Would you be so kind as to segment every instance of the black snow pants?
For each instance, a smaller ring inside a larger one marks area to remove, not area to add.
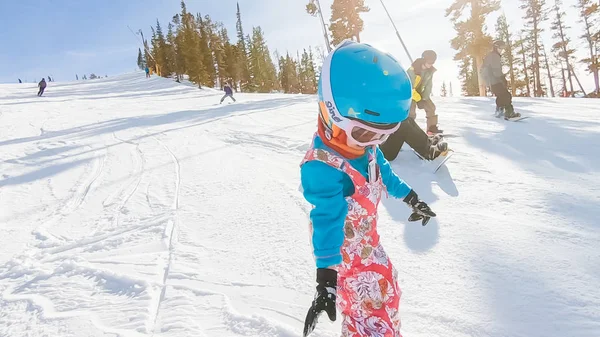
[[[504,108],[505,112],[512,114],[514,110],[512,103],[512,96],[510,92],[509,92],[505,83],[498,83],[491,86],[491,90],[496,97],[496,108],[500,107]]]
[[[46,87],[40,87],[40,88],[37,95],[40,96],[42,96],[44,92],[45,88]]]
[[[380,145],[380,148],[385,158],[389,161],[393,161],[397,156],[400,150],[405,142],[423,157],[427,158],[429,155],[429,139],[427,135],[414,120],[415,119],[409,117],[404,120],[398,130],[389,137],[386,142]]]

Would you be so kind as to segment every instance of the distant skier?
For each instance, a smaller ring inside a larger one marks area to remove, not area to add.
[[[389,55],[369,45],[345,40],[332,51],[324,61],[318,87],[319,110],[317,131],[301,164],[300,173],[304,197],[313,207],[310,213],[311,235],[313,254],[316,260],[316,293],[305,319],[304,336],[308,336],[314,329],[321,314],[325,311],[330,320],[335,321],[338,309],[342,314],[342,336],[400,336],[400,319],[399,308],[401,292],[396,271],[381,244],[377,228],[377,208],[384,191],[394,197],[402,200],[413,210],[408,221],[422,221],[423,226],[436,215],[425,202],[421,201],[415,191],[395,174],[377,146],[400,127],[400,122],[407,118],[411,102],[411,85],[406,71]]]
[[[42,96],[47,85],[47,84],[44,78],[42,78],[40,82],[38,84],[39,90],[37,95],[41,97]]]
[[[22,83],[22,80],[20,79],[17,80],[19,81],[17,82]]]
[[[230,85],[226,83],[223,89],[225,93],[225,95],[221,98],[220,103],[221,104],[227,97],[231,98],[234,102],[236,102],[235,98],[233,96],[233,91]]]
[[[146,66],[145,69],[146,78],[150,78],[150,70],[148,66]]]
[[[434,160],[446,151],[448,150],[448,145],[441,134],[430,135],[428,136],[412,118],[408,118],[401,122],[400,128],[390,136],[384,143],[379,146],[385,158],[389,161],[393,161],[397,156],[400,150],[405,142],[422,157],[428,160]]]
[[[427,121],[427,134],[435,134],[442,133],[443,130],[438,129],[438,116],[436,113],[436,107],[431,98],[433,76],[437,69],[432,66],[434,64],[437,58],[437,54],[432,50],[426,50],[422,53],[422,57],[415,60],[411,66],[407,71],[413,85],[413,99],[409,116],[414,119],[416,118],[416,108],[425,110]]]
[[[506,120],[511,118],[520,117],[521,113],[515,113],[512,103],[512,96],[508,89],[506,77],[502,70],[501,54],[506,46],[505,42],[501,40],[496,40],[493,44],[493,48],[491,52],[487,54],[483,61],[482,72],[482,76],[484,80],[496,97],[496,116],[500,118],[503,114]]]

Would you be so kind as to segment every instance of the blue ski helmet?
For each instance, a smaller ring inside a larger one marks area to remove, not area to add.
[[[343,124],[345,119],[352,119],[366,122],[372,124],[398,124],[407,118],[411,104],[412,96],[412,86],[406,71],[394,57],[367,44],[346,40],[341,43],[328,55],[323,64],[318,89],[319,99],[328,111],[331,122],[338,125]]]

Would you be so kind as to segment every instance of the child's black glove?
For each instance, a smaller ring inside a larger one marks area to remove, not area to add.
[[[425,202],[419,200],[418,195],[411,189],[410,193],[402,200],[406,203],[413,209],[413,213],[409,216],[408,221],[417,221],[422,220],[422,225],[425,226],[429,221],[431,217],[435,217],[436,215]]]
[[[304,337],[308,336],[314,329],[317,323],[318,318],[323,311],[327,312],[330,320],[335,322],[336,318],[336,299],[337,273],[334,269],[318,268],[317,271],[317,284],[315,297],[305,319],[304,333]]]

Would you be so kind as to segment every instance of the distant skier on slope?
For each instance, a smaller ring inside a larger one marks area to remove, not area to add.
[[[225,93],[225,95],[221,98],[220,103],[220,104],[228,97],[232,99],[234,103],[235,102],[236,102],[235,98],[233,96],[233,91],[231,87],[228,83],[225,83],[223,89]]]
[[[146,78],[150,78],[150,70],[148,66],[146,66],[145,69]]]
[[[483,61],[482,70],[482,76],[484,80],[496,97],[496,116],[499,117],[503,115],[506,120],[511,118],[520,117],[521,113],[515,113],[512,103],[512,96],[507,87],[508,87],[506,77],[502,70],[501,54],[506,46],[505,42],[501,40],[496,40],[493,44],[493,48],[491,52],[487,54]]]
[[[324,310],[332,321],[336,320],[336,310],[342,311],[342,336],[400,336],[400,322],[399,307],[401,292],[398,283],[396,271],[380,243],[377,228],[377,208],[384,191],[408,204],[413,211],[408,221],[421,221],[423,226],[436,215],[425,202],[421,201],[415,191],[395,174],[377,146],[400,127],[400,122],[407,118],[411,102],[411,86],[407,73],[393,57],[366,44],[345,40],[332,51],[324,61],[318,87],[319,108],[318,129],[301,164],[301,182],[305,199],[313,205],[310,216],[313,251],[316,261],[316,294],[305,320],[304,337],[314,330],[319,316]]]
[[[42,77],[41,81],[38,84],[39,90],[37,95],[41,97],[42,96],[47,85],[47,84],[44,78]]]
[[[394,161],[405,142],[422,157],[428,160],[434,160],[443,153],[448,150],[448,145],[441,134],[437,134],[429,136],[422,130],[413,118],[408,118],[401,122],[400,128],[390,136],[384,143],[379,146],[385,158],[389,161]]]
[[[412,95],[413,100],[411,105],[409,117],[416,119],[416,108],[425,110],[427,121],[427,134],[435,134],[442,133],[443,130],[438,129],[438,116],[436,113],[436,107],[431,98],[433,76],[437,69],[433,65],[437,58],[437,54],[432,50],[425,50],[422,54],[421,58],[416,59],[407,71],[413,86]]]

